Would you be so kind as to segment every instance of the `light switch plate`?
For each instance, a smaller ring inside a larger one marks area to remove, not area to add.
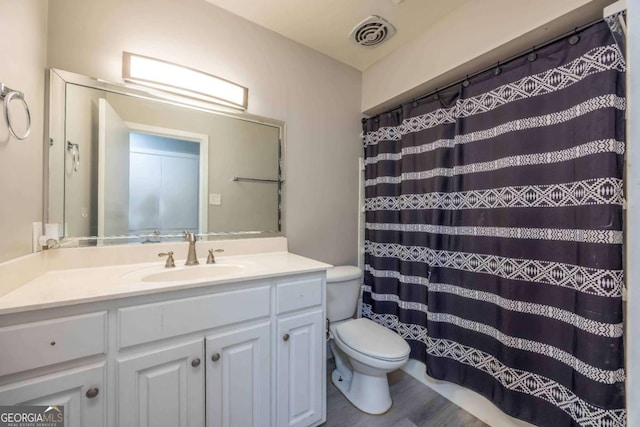
[[[212,205],[221,205],[221,194],[209,194],[209,204]]]

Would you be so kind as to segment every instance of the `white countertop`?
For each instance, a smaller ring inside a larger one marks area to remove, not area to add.
[[[36,278],[0,297],[0,315],[25,311],[107,300],[222,284],[287,275],[327,270],[331,265],[286,252],[270,252],[258,254],[231,256],[217,256],[215,266],[224,267],[210,277],[203,271],[212,267],[205,264],[206,259],[199,259],[201,266],[183,267],[177,259],[175,269],[164,269],[164,261],[145,263],[48,271]],[[166,281],[147,281],[150,275],[172,271],[178,272],[183,269],[194,273],[196,268],[203,270],[199,278],[186,280]],[[230,267],[223,272],[225,266]]]

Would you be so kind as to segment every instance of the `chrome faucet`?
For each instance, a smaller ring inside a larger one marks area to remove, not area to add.
[[[184,238],[189,242],[189,246],[187,258],[185,265],[188,266],[198,265],[199,263],[196,253],[196,242],[197,238],[195,234],[185,230],[183,233]]]

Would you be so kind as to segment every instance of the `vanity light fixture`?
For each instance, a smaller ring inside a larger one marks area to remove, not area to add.
[[[242,110],[247,109],[248,95],[248,89],[235,83],[201,71],[153,58],[127,52],[123,52],[123,77],[125,81],[146,86],[198,100],[217,104]]]

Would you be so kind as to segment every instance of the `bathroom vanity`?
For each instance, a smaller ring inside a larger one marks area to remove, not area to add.
[[[284,122],[217,108],[189,99],[169,99],[156,92],[59,70],[48,70],[48,127],[45,131],[47,192],[44,220],[50,233],[35,239],[34,250],[55,248],[0,265],[0,405],[64,405],[66,426],[116,427],[312,426],[326,421],[325,390],[326,269],[332,266],[288,253],[282,229]],[[184,267],[187,247],[177,230],[186,230],[194,247],[197,232],[201,265]],[[175,251],[176,268],[166,268],[157,255]],[[205,265],[206,250],[224,249],[216,264]],[[221,235],[241,238],[219,241]]]
[[[284,252],[265,253],[220,257],[217,264],[185,267],[177,259],[175,269],[165,269],[162,262],[51,270],[0,297],[0,404],[23,404],[64,405],[67,426],[312,426],[325,422],[325,294],[326,270],[329,265]]]

